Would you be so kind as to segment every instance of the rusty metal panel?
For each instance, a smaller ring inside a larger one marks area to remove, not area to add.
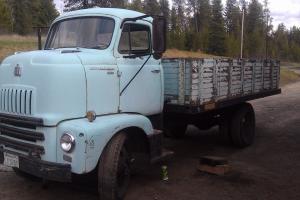
[[[220,101],[237,98],[247,95],[256,94],[267,90],[276,89],[279,87],[280,72],[280,62],[272,60],[222,59],[163,59],[162,64],[164,69],[165,99],[168,103],[182,105],[190,105],[197,106]]]

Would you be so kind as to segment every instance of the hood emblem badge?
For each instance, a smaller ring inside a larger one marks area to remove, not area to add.
[[[21,77],[21,68],[19,64],[17,64],[14,69],[14,75],[17,77]]]

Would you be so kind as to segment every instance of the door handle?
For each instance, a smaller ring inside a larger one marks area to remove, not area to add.
[[[150,72],[155,73],[160,73],[160,70],[153,70]]]

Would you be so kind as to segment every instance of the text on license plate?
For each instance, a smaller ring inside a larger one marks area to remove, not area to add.
[[[10,167],[19,168],[19,157],[15,155],[4,152],[4,162],[3,164]]]

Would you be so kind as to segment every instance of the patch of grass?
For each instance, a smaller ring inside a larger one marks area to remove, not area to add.
[[[9,35],[0,35],[0,61],[4,59],[6,57],[13,54],[18,51],[25,51],[36,50],[37,48],[37,38],[34,36],[29,36]],[[204,52],[197,51],[199,52],[183,51],[175,49],[169,49],[164,53],[163,57],[166,58],[221,58],[223,57],[202,53]],[[281,71],[281,78],[280,85],[282,86],[293,82],[300,81],[300,75],[282,66]],[[296,67],[300,67],[300,63],[282,62],[281,65],[284,66]]]
[[[13,54],[18,51],[26,51],[33,50],[37,49],[37,38],[33,36],[28,36],[10,35],[0,35],[0,61],[4,59],[6,57]]]
[[[287,85],[287,84],[295,82],[300,80],[300,75],[296,73],[295,72],[285,68],[281,68],[281,72],[280,83],[281,86]]]
[[[281,66],[288,67],[298,68],[299,67],[300,69],[300,63],[292,62],[281,62]]]
[[[207,54],[206,54],[200,51],[194,52],[189,51],[185,51],[174,49],[169,49],[164,53],[163,57],[166,58],[221,58],[223,57]]]

